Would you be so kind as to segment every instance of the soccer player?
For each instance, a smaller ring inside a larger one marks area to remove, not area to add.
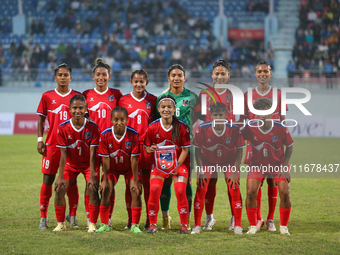
[[[188,234],[188,201],[186,195],[186,190],[189,174],[190,160],[188,156],[190,141],[189,129],[185,123],[174,116],[176,109],[176,100],[170,95],[162,95],[158,101],[158,108],[161,118],[153,122],[149,127],[145,136],[144,144],[146,153],[155,155],[151,172],[150,187],[150,195],[148,203],[148,211],[150,223],[150,227],[147,233],[152,234],[157,233],[157,217],[159,209],[159,201],[163,185],[165,179],[171,177],[174,179],[174,186],[177,199],[177,206],[181,222],[180,234]]]
[[[85,97],[82,95],[76,95],[70,99],[70,109],[72,116],[72,118],[62,123],[57,131],[58,135],[57,142],[57,147],[59,147],[61,152],[59,168],[59,175],[55,184],[55,211],[58,224],[56,228],[52,231],[62,231],[66,230],[65,221],[65,194],[70,184],[74,183],[78,175],[82,173],[86,180],[86,185],[89,186],[90,200],[90,204],[99,206],[98,187],[98,182],[95,176],[96,155],[96,151],[99,144],[100,132],[98,126],[93,122],[86,120],[85,115],[87,108]],[[91,212],[91,221],[92,223],[89,228],[89,232],[93,232],[95,228],[95,224],[98,216]]]
[[[93,80],[95,81],[96,87],[82,92],[86,99],[88,107],[89,117],[98,125],[101,132],[105,130],[109,127],[111,127],[111,120],[110,116],[111,112],[118,104],[118,102],[122,94],[120,90],[111,88],[108,88],[107,84],[111,77],[112,70],[110,66],[101,59],[97,59],[95,67],[93,69]],[[88,226],[89,225],[90,219],[89,196],[86,190],[85,192],[85,206],[87,217]],[[96,173],[99,179],[100,177],[100,170],[101,158],[97,154],[96,165]],[[110,210],[110,218],[109,225],[112,229],[111,218],[113,207]],[[114,197],[110,198],[113,204]]]
[[[120,175],[123,175],[127,184],[130,188],[132,197],[131,209],[132,213],[132,222],[131,231],[135,233],[139,233],[143,232],[139,228],[139,224],[142,208],[141,194],[142,190],[142,183],[138,171],[138,156],[140,153],[139,140],[139,136],[137,131],[127,125],[128,119],[128,114],[125,108],[118,106],[112,110],[111,115],[112,126],[104,131],[101,135],[100,145],[98,154],[102,157],[104,176],[101,185],[100,191],[101,195],[100,214],[102,225],[96,232],[110,231],[108,224],[109,220],[110,207],[115,205],[110,203],[110,197],[114,197],[114,187],[118,180]]]
[[[206,194],[211,177],[218,178],[217,166],[223,169],[230,196],[232,208],[235,220],[234,231],[235,234],[242,234],[241,220],[242,212],[242,200],[239,185],[239,172],[242,156],[242,148],[245,146],[243,138],[239,133],[237,125],[230,124],[230,121],[226,124],[224,121],[227,117],[227,112],[226,105],[216,101],[216,104],[210,105],[210,117],[212,121],[206,122],[200,125],[200,127],[196,132],[194,140],[195,151],[197,166],[201,171],[198,171],[197,182],[197,188],[194,203],[195,225],[192,230],[191,234],[199,234],[201,231],[201,218],[204,206]]]
[[[159,102],[159,99],[164,95],[170,95],[174,98],[176,102],[176,106],[175,117],[181,120],[188,126],[190,133],[191,139],[194,139],[191,130],[192,124],[192,114],[198,112],[196,108],[198,103],[198,98],[196,94],[192,92],[188,89],[183,87],[185,80],[185,70],[182,66],[178,64],[174,64],[169,68],[168,73],[168,77],[169,85],[168,89],[159,96],[157,102]],[[169,211],[171,195],[171,189],[172,177],[165,180],[161,196],[161,207],[163,219],[163,225],[162,229],[171,229],[171,218],[169,215]],[[192,203],[192,194],[193,194],[190,177],[190,168],[189,170],[189,179],[186,192],[189,205],[189,213],[188,215],[190,224],[190,218]],[[190,225],[188,225],[188,226],[190,231]]]
[[[214,63],[212,72],[213,86],[212,84],[213,89],[209,88],[205,91],[202,90],[199,96],[201,102],[204,95],[206,99],[207,112],[205,116],[204,121],[205,122],[211,121],[210,106],[215,103],[214,98],[217,102],[222,102],[226,107],[226,120],[235,122],[235,116],[233,115],[232,104],[232,100],[233,98],[231,93],[228,89],[220,88],[215,88],[215,84],[227,84],[229,83],[231,67],[227,61],[223,59],[219,59]],[[213,215],[214,203],[216,195],[216,189],[217,179],[213,175],[209,181],[209,185],[205,197],[205,201],[206,219],[205,226],[202,228],[206,230],[211,230],[216,223],[215,218],[214,220]],[[230,204],[231,212],[231,218],[229,226],[229,230],[234,230],[234,215],[231,202],[232,201],[230,193],[228,188],[228,195]],[[200,107],[198,107],[197,111],[201,111]],[[212,95],[214,99],[211,96]]]
[[[119,99],[119,106],[126,108],[129,116],[127,125],[137,130],[140,136],[140,153],[138,161],[139,171],[141,171],[142,175],[144,198],[146,206],[148,202],[150,186],[150,181],[151,155],[147,154],[144,149],[143,143],[146,131],[149,125],[154,119],[154,114],[156,106],[157,97],[147,92],[146,87],[148,83],[148,73],[142,69],[137,69],[132,72],[130,82],[133,88],[132,92]],[[126,198],[131,198],[130,187],[126,188]],[[150,224],[147,213],[147,217],[144,229],[148,229]],[[131,216],[129,213],[129,219],[126,228],[131,228]],[[146,214],[148,211],[146,207]]]
[[[264,61],[260,61],[256,66],[255,73],[256,79],[257,77],[258,86],[252,90],[252,100],[253,104],[258,98],[264,97],[268,98],[272,100],[273,96],[273,88],[269,84],[270,79],[272,75],[271,67],[268,62]],[[268,214],[266,222],[267,230],[270,231],[276,231],[274,220],[274,214],[277,201],[278,192],[278,188],[272,178],[267,178],[268,190],[268,201],[269,207]],[[279,89],[277,92],[277,105],[275,110],[272,115],[272,119],[283,121],[285,119],[285,115],[281,115],[281,92]],[[257,225],[259,229],[264,225],[264,221],[261,214],[261,207],[262,189],[260,188],[258,192],[257,203],[258,208],[257,217]],[[245,115],[244,117],[250,119],[248,120],[257,119],[256,115],[251,112],[248,107],[248,92],[246,92],[244,96],[245,96]],[[248,144],[245,159],[245,164],[251,164],[252,148],[248,141]]]
[[[38,141],[37,150],[42,156],[42,164],[43,182],[40,193],[40,206],[41,216],[39,229],[48,229],[48,220],[47,213],[50,199],[52,195],[52,186],[59,166],[60,154],[60,149],[56,147],[57,135],[57,130],[60,124],[71,117],[69,106],[70,98],[80,93],[69,88],[69,84],[72,79],[71,75],[72,69],[66,64],[64,63],[57,66],[54,71],[54,78],[57,83],[57,87],[54,90],[48,91],[43,94],[36,113],[39,114],[38,125]],[[69,188],[67,193],[69,197],[70,208],[71,214],[75,209],[72,205],[78,202],[79,195],[77,185],[71,185]],[[45,120],[48,120],[49,128],[44,145],[43,138]],[[79,227],[75,216],[71,218],[71,227]]]
[[[247,198],[246,203],[248,218],[250,223],[250,227],[247,234],[254,234],[258,232],[257,221],[257,200],[256,202],[257,193],[265,178],[272,178],[279,190],[280,202],[280,233],[290,235],[287,227],[291,210],[291,204],[289,191],[290,185],[289,162],[293,149],[293,141],[288,129],[279,122],[271,119],[273,117],[270,115],[257,115],[258,120],[252,121],[245,127],[240,128],[240,132],[247,141],[251,143],[253,156],[251,157],[250,171],[247,178]],[[254,104],[254,108],[258,110],[267,110],[271,108],[273,102],[268,98],[258,98]],[[284,146],[286,146],[286,150],[284,152]]]

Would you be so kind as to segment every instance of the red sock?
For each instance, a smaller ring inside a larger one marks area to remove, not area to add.
[[[111,196],[110,199],[110,206],[109,215],[109,219],[111,219],[113,210],[114,209],[115,201],[115,196]]]
[[[240,226],[241,228],[242,207],[242,200],[240,190],[238,186],[234,189],[235,188],[230,188],[230,181],[228,184],[228,189],[230,193],[231,198],[231,202],[234,214],[235,224],[235,226]]]
[[[261,204],[262,192],[262,188],[260,187],[258,191],[257,198],[256,197],[257,203],[257,220],[262,220],[261,209]]]
[[[275,187],[268,187],[268,199],[269,209],[267,219],[275,220],[274,219],[274,214],[276,206],[278,193],[278,188],[277,186]]]
[[[84,201],[86,214],[88,220],[89,218],[90,220],[90,212],[89,203],[90,197],[85,195]]]
[[[177,199],[177,208],[179,213],[181,224],[188,224],[188,214],[189,206],[188,201],[186,195],[186,188],[187,184],[182,182],[178,182],[174,184],[174,187]]]
[[[88,207],[89,205],[90,215],[90,222],[93,223],[97,223],[97,221],[99,213],[99,205],[93,205],[89,204]]]
[[[151,224],[156,224],[157,222],[157,217],[159,209],[159,202],[163,185],[163,181],[162,180],[157,178],[154,178],[150,180],[150,194],[148,202],[148,212],[150,223]]]
[[[58,223],[62,223],[65,222],[65,216],[66,206],[55,206],[55,210],[57,221]]]
[[[79,201],[79,195],[78,184],[69,186],[68,190],[67,191],[67,195],[69,199],[69,212],[70,216],[76,216],[77,209]]]
[[[125,198],[126,205],[126,209],[128,213],[128,216],[131,220],[132,216],[131,208],[132,196],[130,190],[130,188],[126,182]]]
[[[50,199],[52,195],[52,185],[48,185],[42,184],[40,194],[40,204],[41,218],[45,218],[47,217],[47,213]]]
[[[227,186],[228,199],[230,206],[231,211],[231,215],[234,216],[233,207],[231,202],[232,200],[232,198],[228,187]]]
[[[208,182],[205,182],[205,186],[203,187],[197,187],[194,202],[194,209],[195,225],[201,226],[201,219],[205,203],[205,199],[208,188],[208,186],[207,188]]]
[[[249,222],[251,226],[256,226],[257,224],[257,208],[247,208],[246,211],[247,209],[247,214]]]
[[[132,225],[137,224],[139,224],[141,216],[142,208],[143,207],[131,207],[132,215]]]
[[[291,210],[291,208],[283,209],[285,208],[281,208],[279,209],[280,211],[280,225],[283,226],[287,226],[289,221]]]
[[[100,215],[101,223],[107,225],[108,225],[109,218],[110,206],[99,206]]]
[[[216,195],[216,185],[214,186],[208,186],[205,196],[205,206],[206,214],[209,215],[213,214],[214,203]]]
[[[143,188],[144,198],[146,207],[146,211],[147,217],[148,219],[148,208],[147,208],[149,196],[150,194],[150,174],[142,174],[142,178]]]

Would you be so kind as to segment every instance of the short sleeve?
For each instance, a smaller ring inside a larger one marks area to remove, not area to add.
[[[140,154],[140,148],[139,143],[140,145],[139,140],[139,136],[138,134],[134,134],[132,138],[132,145],[131,156],[136,156]]]
[[[47,95],[43,94],[41,99],[39,105],[38,104],[37,114],[45,116],[47,116],[47,109],[46,96]]]
[[[285,127],[284,130],[285,134],[284,135],[283,144],[287,146],[288,147],[290,147],[294,143],[290,133],[287,127]]]
[[[249,111],[247,101],[248,103],[247,98],[248,94],[247,91],[244,95],[244,115],[248,117],[249,117]]]
[[[193,146],[200,148],[202,147],[202,135],[203,137],[202,131],[200,126],[199,126],[196,131],[195,134],[194,140],[193,142]]]
[[[100,134],[99,128],[100,127],[96,126],[92,129],[94,129],[93,134],[92,140],[91,141],[91,145],[89,146],[99,146]]]
[[[241,148],[245,146],[244,138],[243,137],[239,132],[239,131],[238,129],[235,133],[235,147],[237,148]]]
[[[107,141],[108,137],[104,134],[102,135],[101,135],[99,143],[98,155],[104,157],[109,157],[109,153],[110,155],[107,145]]]
[[[153,144],[152,141],[151,137],[152,133],[152,129],[150,127],[150,125],[146,132],[146,134],[144,140],[144,146],[148,147],[152,145]]]
[[[66,148],[67,146],[67,140],[65,130],[63,127],[59,127],[57,131],[57,142],[56,146],[62,148]]]
[[[180,136],[181,134],[181,147],[190,147],[191,145],[190,134],[189,127],[188,129],[187,125],[182,124],[184,125],[178,124],[181,125]]]

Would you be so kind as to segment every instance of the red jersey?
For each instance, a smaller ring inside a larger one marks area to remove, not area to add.
[[[69,110],[70,100],[75,95],[80,93],[71,89],[67,94],[63,95],[59,93],[56,89],[44,92],[42,96],[37,110],[37,114],[45,116],[47,120],[49,125],[49,129],[47,135],[45,143],[46,145],[55,146],[57,142],[57,130],[60,124],[67,120],[71,118],[72,116]]]
[[[196,132],[193,144],[195,147],[202,148],[202,158],[203,160],[213,164],[222,163],[230,163],[235,162],[236,152],[236,148],[241,148],[245,146],[245,144],[242,135],[239,134],[238,130],[238,126],[233,124],[228,123],[224,125],[224,129],[221,134],[217,134],[213,127],[213,123],[212,121],[206,122],[200,125]]]
[[[111,112],[118,104],[119,100],[122,95],[121,91],[116,89],[111,88],[107,88],[104,92],[98,92],[95,87],[94,89],[90,89],[83,92],[84,97],[85,96],[88,108],[89,113],[89,117],[98,125],[101,132],[102,132],[108,127],[112,126],[111,121]]]
[[[58,133],[57,147],[63,148],[67,148],[67,157],[66,164],[67,164],[76,169],[84,168],[88,168],[90,165],[90,146],[99,146],[100,131],[96,123],[89,121],[85,120],[83,125],[80,129],[76,129],[73,125],[71,119],[70,119],[59,125]]]
[[[251,160],[251,165],[272,165],[276,166],[282,164],[284,159],[284,145],[288,147],[292,145],[293,141],[291,136],[289,130],[285,127],[278,121],[273,121],[273,125],[268,131],[264,133],[258,126],[259,121],[253,121],[246,126],[241,128],[240,127],[240,132],[243,136],[244,140],[246,140],[251,143],[252,149],[253,154]]]
[[[272,100],[273,102],[273,89],[271,86],[270,88],[265,94],[261,94],[256,87],[252,91],[252,103],[254,104],[256,100],[262,97],[268,98]],[[272,115],[271,119],[280,120],[281,108],[281,90],[278,89],[277,92],[277,105],[275,110],[272,114]],[[245,105],[244,110],[245,108],[245,114],[248,118],[249,120],[256,119],[257,119],[256,115],[251,112],[250,111],[248,105],[248,93],[247,91],[244,95],[244,101]],[[286,110],[288,110],[288,106],[286,106]]]
[[[235,122],[235,117],[233,114],[232,107],[232,103],[229,98],[228,95],[228,91],[226,88],[223,92],[219,93],[219,92],[208,89],[209,92],[213,95],[216,102],[219,102],[219,98],[221,99],[221,103],[225,104],[227,109],[227,120]],[[215,103],[214,101],[209,94],[204,91],[201,91],[199,96],[200,100],[201,103],[202,101],[202,95],[206,95],[206,103],[207,111],[204,120],[204,122],[212,121],[212,120],[210,116],[210,106]],[[201,109],[198,110],[201,111]]]
[[[146,92],[142,99],[138,99],[132,95],[132,91],[131,93],[123,96],[119,101],[119,106],[123,107],[128,111],[129,119],[127,125],[133,128],[139,132],[140,138],[141,143],[143,143],[146,131],[149,125],[153,121],[154,117],[154,113],[156,108],[157,97]]]
[[[177,159],[178,159],[182,151],[182,147],[190,147],[191,143],[190,144],[190,139],[189,130],[187,126],[183,121],[179,120],[179,129],[180,137],[174,143],[172,140],[172,125],[169,129],[165,129],[162,123],[161,118],[160,118],[151,123],[146,133],[144,141],[144,146],[148,147],[152,145],[163,146],[176,145],[176,149]],[[152,163],[154,163],[154,157],[152,157]],[[186,160],[190,160],[188,156]]]
[[[123,172],[121,173],[131,170],[131,156],[137,156],[140,154],[139,137],[138,132],[134,129],[128,126],[127,125],[123,136],[118,140],[114,133],[114,128],[112,125],[111,127],[102,132],[98,155],[104,157],[110,157],[110,171]]]

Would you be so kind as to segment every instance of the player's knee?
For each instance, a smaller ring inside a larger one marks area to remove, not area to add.
[[[281,190],[280,193],[280,199],[284,202],[288,202],[290,201],[290,197],[289,190]]]
[[[251,200],[255,200],[257,196],[257,190],[255,189],[248,189],[247,192],[247,199]]]
[[[156,186],[150,186],[150,193],[153,194],[157,194],[161,188],[162,187],[159,187],[155,185]]]

